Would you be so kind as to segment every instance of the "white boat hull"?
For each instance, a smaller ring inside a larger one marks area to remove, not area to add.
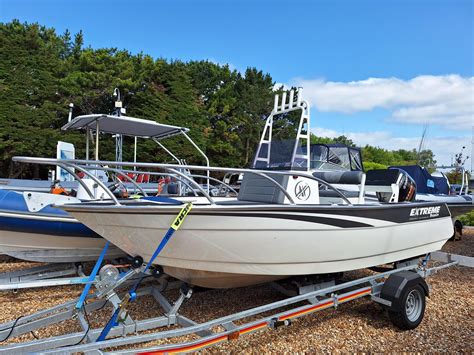
[[[381,218],[356,216],[348,206],[333,215],[331,207],[276,208],[272,206],[260,206],[251,211],[248,206],[195,206],[180,229],[174,235],[154,262],[164,267],[165,272],[188,283],[206,287],[238,287],[283,278],[294,275],[323,274],[359,269],[416,257],[439,249],[452,235],[451,219],[445,205],[441,205],[442,214],[434,218],[429,217],[420,218],[410,217],[412,207],[391,205],[390,209],[398,209],[394,218],[402,218],[403,222],[384,220],[383,213],[377,213]],[[95,208],[93,214],[84,207],[66,207],[67,211],[87,226],[132,256],[139,255],[148,261],[181,207],[165,207],[137,208],[131,207]]]
[[[22,260],[38,262],[50,262],[55,263],[96,261],[98,258],[106,242],[103,238],[91,238],[64,236],[60,236],[28,232],[28,233],[9,231],[0,231],[0,254],[5,254]],[[108,249],[107,258],[116,258],[124,255],[123,251],[113,246]]]

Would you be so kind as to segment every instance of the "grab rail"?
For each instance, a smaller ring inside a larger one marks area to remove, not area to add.
[[[175,174],[163,172],[154,172],[148,171],[150,172],[144,172],[144,173],[155,176],[167,176],[174,177],[177,179],[191,190],[196,195],[194,196],[198,196],[196,192],[193,190],[192,186],[187,183],[186,181],[182,181],[180,178],[175,176]],[[118,170],[124,173],[132,173],[136,174],[138,173],[142,173],[141,171],[133,170],[121,169],[123,170]],[[111,168],[100,167],[96,167],[100,170],[106,170]],[[140,186],[140,190],[144,192],[141,187]]]
[[[74,169],[70,169],[70,167],[60,163],[61,164],[56,164],[60,167],[65,170],[70,174],[76,178],[76,179],[81,185],[85,190],[91,199],[94,200],[95,198],[94,194],[93,193],[87,185],[82,180],[74,171]]]
[[[188,181],[196,187],[208,200],[211,204],[215,204],[215,203],[214,199],[210,196],[210,194],[203,189],[199,184],[185,174],[175,169],[171,168],[165,168],[183,178]]]
[[[254,169],[230,168],[204,166],[167,164],[155,163],[115,162],[117,161],[81,160],[57,159],[17,156],[12,158],[13,161],[30,163],[49,164],[53,165],[64,164],[68,164],[73,168],[77,164],[89,166],[90,165],[98,165],[119,166],[123,167],[130,166],[144,168],[156,168],[171,171],[187,180],[199,190],[208,200],[212,204],[216,204],[211,196],[203,190],[201,186],[184,174],[174,169],[184,169],[203,171],[231,172],[246,173],[252,173],[261,176],[275,184],[284,194],[293,206],[295,203],[284,187],[268,175],[298,176],[313,180],[335,191],[348,205],[353,205],[343,193],[333,186],[323,180],[305,172],[291,171],[271,171]],[[120,204],[113,194],[101,181],[89,174],[101,187],[106,188],[107,192],[114,202],[118,205]],[[79,170],[83,170],[81,167]]]
[[[111,198],[113,202],[117,205],[121,205],[117,198],[115,196],[106,185],[90,172],[87,169],[80,166],[71,162],[71,161],[64,162],[64,163],[75,169],[79,170],[85,174],[87,175],[101,187]],[[97,167],[89,167],[93,169]]]
[[[219,179],[204,175],[192,174],[188,174],[188,176],[193,177],[209,179],[209,180],[214,181],[222,185],[219,191],[221,191],[222,187],[223,186],[227,188],[233,192],[238,195],[238,192],[233,188],[229,185],[220,180]]]
[[[115,173],[115,174],[119,174],[124,177],[127,181],[131,182],[138,190],[142,192],[144,196],[147,196],[147,193],[137,184],[135,180],[130,177],[122,170],[122,171],[118,169],[106,167],[100,167],[102,168],[101,170],[107,171],[111,171]]]

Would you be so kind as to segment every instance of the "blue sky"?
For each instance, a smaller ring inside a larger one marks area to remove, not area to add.
[[[424,125],[429,124],[426,146],[433,149],[442,163],[449,163],[450,157],[464,145],[469,147],[474,111],[474,9],[472,0],[394,0],[246,1],[134,1],[0,0],[0,21],[5,22],[15,18],[56,28],[60,34],[67,28],[72,32],[84,31],[86,46],[125,48],[134,53],[142,51],[155,57],[183,59],[208,59],[221,63],[227,63],[239,70],[254,66],[271,74],[276,82],[291,85],[303,85],[307,96],[312,105],[312,125],[317,133],[330,136],[345,132],[359,144],[372,144],[390,148],[413,148],[417,145]]]

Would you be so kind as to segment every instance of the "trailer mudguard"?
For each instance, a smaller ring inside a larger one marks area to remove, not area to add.
[[[383,285],[380,295],[380,298],[391,302],[391,306],[383,305],[387,308],[394,311],[401,311],[404,306],[401,299],[403,292],[402,292],[406,287],[419,284],[425,292],[425,296],[429,297],[429,288],[426,282],[417,272],[409,271],[400,271],[400,272],[390,275]]]

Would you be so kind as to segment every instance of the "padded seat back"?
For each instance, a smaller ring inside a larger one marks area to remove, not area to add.
[[[320,190],[319,192],[319,196],[322,197],[339,198],[341,197],[336,191],[327,189],[329,190]],[[357,198],[359,197],[359,193],[358,191],[354,191],[338,190],[347,198]]]
[[[363,175],[364,173],[361,171],[313,171],[313,176],[320,179],[325,181],[331,184],[361,184]]]
[[[238,196],[238,200],[274,204],[280,204],[284,203],[285,195],[273,182],[261,176],[251,173],[244,173]],[[285,188],[287,187],[289,177],[286,175],[275,175],[267,174],[275,180]]]

